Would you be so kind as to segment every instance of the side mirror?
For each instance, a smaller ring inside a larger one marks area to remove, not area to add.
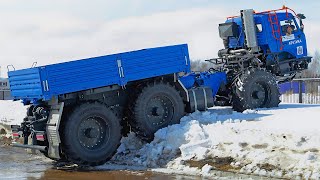
[[[301,13],[297,14],[297,18],[299,19],[300,23],[300,28],[303,33],[304,28],[303,21],[301,20],[306,19],[306,16],[303,14],[299,14]]]
[[[297,14],[297,17],[302,20],[307,18],[306,17],[304,14],[299,14],[301,13]]]

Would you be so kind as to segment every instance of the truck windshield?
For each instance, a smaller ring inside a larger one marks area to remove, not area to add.
[[[296,32],[297,30],[297,28],[299,28],[294,19],[288,19],[290,20],[286,20],[280,21],[281,31],[282,29],[282,35],[290,34]]]

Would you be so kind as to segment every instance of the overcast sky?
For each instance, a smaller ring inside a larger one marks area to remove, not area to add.
[[[216,57],[218,50],[222,48],[222,43],[217,30],[218,24],[224,22],[227,16],[239,14],[240,9],[253,9],[260,11],[282,7],[284,3],[298,12],[304,13],[307,17],[305,21],[305,31],[307,35],[309,49],[311,53],[320,47],[320,19],[318,13],[320,6],[320,1],[310,0],[290,0],[266,1],[248,0],[244,1],[234,0],[225,1],[219,0],[74,0],[0,0],[0,50],[0,64],[2,68],[2,76],[6,74],[6,66],[11,63],[18,69],[30,67],[35,60],[41,65],[67,61],[119,52],[177,44],[188,43],[191,59],[203,59]]]

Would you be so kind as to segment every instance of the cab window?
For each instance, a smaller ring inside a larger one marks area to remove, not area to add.
[[[262,24],[256,24],[256,31],[259,33],[263,31],[263,29]]]
[[[294,21],[292,20],[282,20],[284,21],[280,21],[281,31],[282,31],[282,35],[289,35],[293,33],[297,30],[297,28]]]

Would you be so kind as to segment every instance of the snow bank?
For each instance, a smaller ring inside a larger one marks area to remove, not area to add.
[[[117,153],[108,164],[99,168],[122,167],[135,167],[152,169],[154,171],[166,172],[170,173],[177,172],[186,174],[199,175],[207,177],[214,176],[214,170],[221,168],[219,162],[222,162],[224,170],[228,170],[240,173],[276,177],[282,177],[290,179],[299,177],[306,179],[320,179],[320,117],[320,105],[281,104],[279,108],[270,109],[248,110],[243,113],[234,112],[229,108],[215,107],[205,112],[196,112],[182,118],[180,124],[170,126],[162,129],[155,133],[155,140],[148,144],[142,142],[132,133],[122,139]],[[0,123],[5,124],[20,124],[25,115],[27,107],[23,106],[21,102],[5,101],[0,101]],[[224,158],[229,161],[221,161]]]
[[[0,100],[0,123],[10,125],[20,125],[20,123],[24,120],[22,119],[26,116],[26,112],[27,106],[23,106],[23,104],[19,101],[15,101],[15,102],[10,100],[6,101],[7,100]]]
[[[272,109],[248,110],[243,113],[237,113],[225,108],[214,108],[206,112],[196,112],[181,119],[181,123],[162,129],[155,133],[155,140],[148,144],[144,144],[132,133],[127,137],[123,138],[117,154],[113,158],[110,164],[118,164],[130,166],[142,166],[156,170],[159,168],[167,168],[169,173],[173,170],[189,174],[208,176],[213,176],[211,170],[215,168],[213,164],[204,164],[198,167],[192,167],[187,162],[207,162],[214,161],[215,157],[232,159],[229,165],[233,171],[248,174],[255,174],[263,176],[293,178],[299,177],[307,179],[320,179],[320,163],[320,133],[319,129],[320,121],[319,117],[320,113],[320,105],[293,105],[282,105],[278,108]]]

